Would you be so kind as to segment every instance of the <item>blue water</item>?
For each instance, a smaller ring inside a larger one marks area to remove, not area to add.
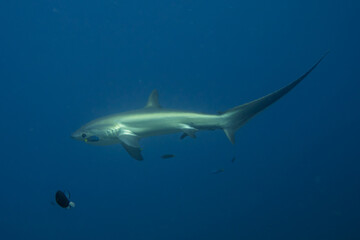
[[[281,1],[233,1],[127,1],[113,0],[94,1],[44,0],[34,1],[2,1],[0,5],[0,101],[1,111],[0,206],[0,239],[231,239],[360,239],[360,174],[359,126],[360,80],[359,16],[360,4],[356,1],[307,0]],[[222,131],[199,132],[196,139],[179,139],[181,134],[143,139],[141,143],[145,160],[141,162],[132,159],[121,146],[96,147],[72,140],[69,135],[86,122],[104,115],[143,107],[151,91],[156,88],[159,92],[161,106],[210,113],[216,113],[263,96],[291,82],[309,69],[328,49],[329,54],[311,75],[286,96],[253,119],[237,132],[235,146],[231,145]],[[55,191],[69,190],[77,208],[66,210],[53,204]],[[175,154],[173,159],[161,159],[162,154]],[[225,169],[221,174],[211,174],[218,169]]]

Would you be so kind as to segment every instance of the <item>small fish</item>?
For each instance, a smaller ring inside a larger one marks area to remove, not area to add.
[[[235,156],[234,156],[231,161],[233,164],[235,162],[236,158]]]
[[[61,192],[60,190],[56,192],[55,199],[57,203],[60,207],[70,209],[75,207],[75,203],[69,200],[70,196],[70,194],[69,192],[65,192],[68,194],[65,194],[62,190]]]
[[[175,157],[175,155],[171,154],[165,154],[161,156],[163,159],[167,159]]]
[[[213,174],[217,174],[225,172],[224,171],[224,169],[219,169],[215,170],[211,172]]]

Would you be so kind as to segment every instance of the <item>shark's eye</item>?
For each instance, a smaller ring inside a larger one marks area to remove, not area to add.
[[[86,138],[87,135],[84,133],[82,135],[83,138]]]

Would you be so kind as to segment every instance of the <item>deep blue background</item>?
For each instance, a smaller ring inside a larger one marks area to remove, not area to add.
[[[0,102],[1,106],[0,215],[0,239],[360,239],[360,190],[359,110],[360,96],[359,39],[360,5],[357,1],[306,0],[202,1],[39,0],[35,1],[16,0],[0,2]],[[281,87],[300,76],[329,49],[331,53],[306,80],[285,97],[252,120],[237,133],[237,142],[233,147],[221,131],[199,133],[197,139],[179,140],[179,134],[145,139],[141,142],[145,159],[142,163],[131,159],[120,146],[96,147],[71,140],[69,134],[91,119],[108,114],[143,107],[152,89],[158,88],[162,106],[211,113],[215,113],[260,97]],[[51,204],[57,189],[69,190],[78,207],[68,211]],[[164,160],[159,157],[165,153],[174,153],[176,158]],[[216,175],[210,172],[223,167],[226,172]],[[235,153],[236,162],[230,162]]]

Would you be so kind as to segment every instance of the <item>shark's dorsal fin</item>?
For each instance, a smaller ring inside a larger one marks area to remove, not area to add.
[[[149,107],[157,108],[161,108],[161,107],[158,100],[158,92],[155,88],[151,93],[148,99],[148,101],[145,107],[146,108],[151,108]]]

